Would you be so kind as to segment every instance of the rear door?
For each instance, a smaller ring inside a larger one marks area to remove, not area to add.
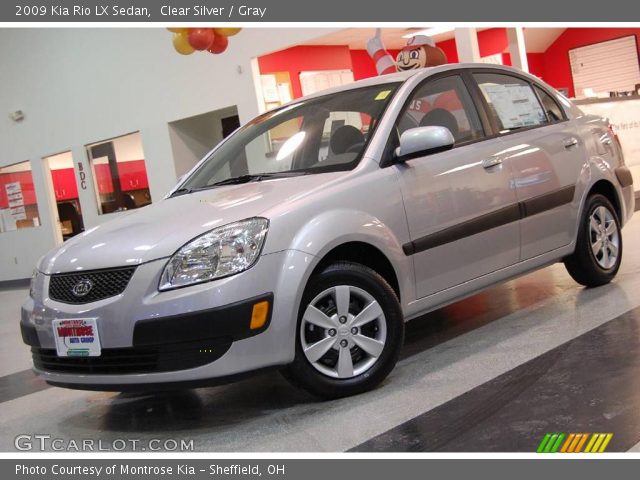
[[[519,213],[510,170],[497,156],[503,145],[500,139],[486,139],[485,124],[475,106],[463,77],[457,74],[448,74],[437,78],[428,78],[414,90],[396,124],[398,134],[412,127],[434,125],[448,127],[456,141],[454,148],[448,151],[416,158],[402,164],[394,164],[403,195],[411,240],[404,248],[406,254],[413,256],[416,275],[416,287],[418,299],[430,295],[516,263],[519,257]]]
[[[585,145],[551,92],[523,77],[495,70],[486,70],[473,73],[495,130],[503,143],[503,161],[508,162],[513,173],[514,186],[521,212],[521,259],[525,260],[569,244],[574,236],[578,205],[574,202],[577,177],[586,157]]]

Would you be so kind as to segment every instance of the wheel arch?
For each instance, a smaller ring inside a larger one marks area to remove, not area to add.
[[[385,279],[392,288],[398,297],[398,300],[402,298],[400,285],[397,273],[392,263],[380,249],[371,244],[364,241],[349,241],[335,246],[324,255],[315,266],[313,270],[312,275],[322,270],[333,263],[340,261],[349,261],[369,267]]]
[[[586,194],[585,199],[594,194],[600,194],[606,197],[610,201],[614,208],[618,217],[619,222],[624,222],[624,213],[622,210],[622,205],[617,191],[613,183],[606,179],[599,179],[590,187]]]

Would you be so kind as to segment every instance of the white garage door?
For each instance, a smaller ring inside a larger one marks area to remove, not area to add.
[[[611,91],[631,91],[635,89],[635,85],[640,83],[640,70],[638,60],[638,50],[635,36],[630,36],[603,42],[570,50],[569,54],[576,98],[585,98],[585,89],[590,89],[597,94],[607,94]]]

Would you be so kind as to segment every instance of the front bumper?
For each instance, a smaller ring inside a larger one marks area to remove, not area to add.
[[[80,389],[125,390],[172,384],[188,387],[218,379],[226,379],[264,368],[286,364],[293,360],[297,309],[312,257],[299,251],[284,251],[262,256],[254,267],[238,275],[199,285],[163,292],[157,292],[158,280],[165,263],[163,259],[138,266],[125,291],[120,295],[86,305],[72,305],[56,302],[47,297],[49,276],[38,275],[34,291],[35,300],[29,300],[22,308],[21,327],[25,343],[32,345],[35,372],[51,384]],[[57,318],[96,318],[103,352],[101,357],[71,359],[56,357],[51,322]],[[269,300],[268,320],[259,328],[249,328],[253,304]]]

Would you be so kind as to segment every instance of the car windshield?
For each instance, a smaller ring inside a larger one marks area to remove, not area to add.
[[[398,87],[399,83],[388,83],[379,85],[354,89],[301,101],[261,115],[243,127],[212,153],[190,177],[174,192],[174,196],[221,185],[261,180],[267,178],[353,169],[360,160],[366,145],[387,105]]]

